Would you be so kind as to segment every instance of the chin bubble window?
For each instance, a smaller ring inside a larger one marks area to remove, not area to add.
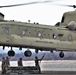
[[[57,34],[53,33],[55,34],[52,35],[55,40],[57,38]]]

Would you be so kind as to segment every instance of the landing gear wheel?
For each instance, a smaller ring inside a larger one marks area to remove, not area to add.
[[[64,53],[61,51],[59,55],[62,59],[64,57]]]
[[[13,57],[15,54],[16,53],[12,50],[8,51],[8,56],[9,56]]]
[[[29,50],[26,50],[24,53],[24,54],[26,57],[30,57],[32,54],[33,53]]]

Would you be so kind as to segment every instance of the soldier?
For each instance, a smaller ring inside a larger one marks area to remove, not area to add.
[[[23,66],[22,59],[23,58],[19,58],[18,62],[18,66]]]
[[[6,73],[6,62],[4,56],[2,59],[2,66],[1,64],[2,70],[2,74]]]
[[[9,67],[10,65],[9,59],[10,58],[6,57],[6,67]]]
[[[35,65],[39,71],[40,74],[41,72],[39,64],[39,60],[40,61],[44,58],[45,54],[44,54],[41,59],[38,59],[37,55],[35,58]]]

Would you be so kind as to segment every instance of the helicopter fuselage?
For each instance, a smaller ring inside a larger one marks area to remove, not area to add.
[[[28,23],[19,22],[11,21],[1,21],[0,24],[0,45],[2,46],[6,46],[17,47],[32,48],[42,50],[47,50],[45,51],[50,50],[66,50],[64,51],[68,50],[73,51],[71,50],[76,50],[76,35],[75,37],[76,31],[72,31],[67,28],[62,27],[58,27],[46,25],[41,25],[37,23],[38,24]]]

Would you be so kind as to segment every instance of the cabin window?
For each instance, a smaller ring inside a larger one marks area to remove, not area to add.
[[[55,39],[57,38],[57,34],[54,33],[53,36],[54,40]]]
[[[42,35],[41,31],[40,33],[39,31],[37,34],[38,37],[41,37]]]
[[[26,33],[25,29],[24,31],[23,29],[21,32],[22,35],[25,35]]]
[[[9,32],[9,28],[5,27],[4,29],[4,33],[8,34]]]
[[[72,36],[70,35],[68,35],[68,40],[71,41],[72,41]]]

